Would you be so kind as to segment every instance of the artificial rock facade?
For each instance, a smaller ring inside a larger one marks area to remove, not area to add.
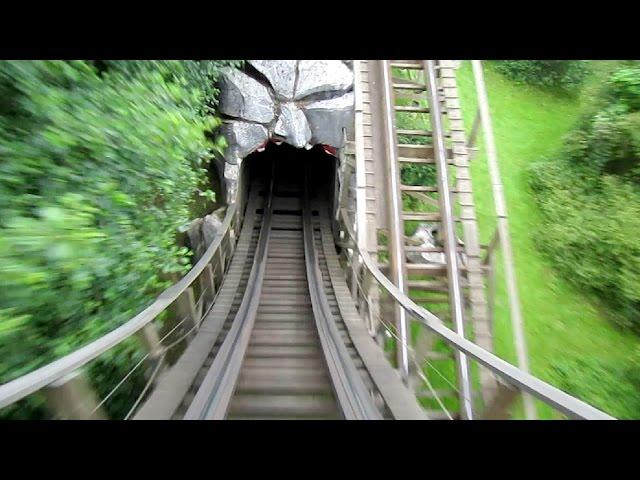
[[[220,110],[225,122],[222,128],[228,147],[220,165],[224,175],[228,204],[235,201],[238,177],[242,160],[252,152],[263,149],[269,141],[284,142],[296,147],[309,149],[318,144],[339,148],[343,147],[343,129],[351,129],[353,123],[354,105],[353,84],[354,80],[350,62],[337,60],[249,60],[244,71],[230,70],[224,73],[220,83]]]

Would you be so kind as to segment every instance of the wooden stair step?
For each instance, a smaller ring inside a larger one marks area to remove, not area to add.
[[[429,109],[424,107],[407,106],[403,106],[395,105],[393,109],[397,112],[416,113],[429,113]]]
[[[400,81],[396,83],[391,84],[393,88],[399,90],[407,90],[422,91],[426,91],[427,89],[425,85],[418,84],[410,82],[406,82],[406,83]]]
[[[424,130],[420,129],[416,130],[408,129],[396,129],[396,133],[399,135],[406,135],[421,136],[432,137],[432,132],[428,130]]]
[[[393,63],[400,63],[417,64],[421,64],[425,61],[423,60],[410,59],[408,60],[393,59],[389,61]]]
[[[427,192],[438,192],[438,191],[437,187],[429,186],[422,186],[404,185],[400,185],[400,189],[403,191]]]
[[[428,164],[435,165],[435,159],[431,158],[423,158],[403,157],[396,157],[400,163],[423,164]],[[452,160],[448,160],[447,163],[449,165],[455,165],[455,162]]]
[[[424,68],[423,67],[422,63],[399,62],[391,62],[390,64],[392,68],[396,68],[410,70],[421,70]]]
[[[427,247],[408,245],[404,247],[405,252],[409,252],[430,253],[443,253],[444,249],[441,247]],[[461,248],[457,250],[461,252],[464,250]]]
[[[433,151],[433,145],[428,145],[412,144],[398,143],[398,156],[408,158],[425,158],[427,159],[434,158]],[[446,153],[447,159],[453,159],[453,152],[451,148],[447,148]]]
[[[423,164],[435,164],[435,160],[432,158],[422,158],[402,157],[397,157],[398,161],[401,163]]]
[[[437,292],[448,292],[448,286],[446,282],[431,281],[415,280],[408,280],[407,283],[408,288],[422,291]]]
[[[429,221],[433,221],[437,222],[441,221],[441,215],[438,213],[432,213],[410,212],[402,211],[402,218],[405,220]]]

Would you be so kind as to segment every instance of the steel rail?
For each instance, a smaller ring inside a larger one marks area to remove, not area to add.
[[[555,408],[569,417],[577,419],[602,420],[615,420],[615,418],[541,380],[503,360],[492,353],[487,351],[448,328],[433,314],[415,303],[398,289],[378,268],[367,251],[359,251],[364,264],[369,272],[373,277],[408,314],[431,330],[454,348],[471,357],[510,384],[530,394]],[[340,217],[347,234],[355,249],[357,249],[356,237],[350,224],[349,213],[343,207]]]
[[[271,229],[273,206],[275,161],[272,165],[272,173],[267,196],[267,201],[263,209],[263,218],[258,243],[246,289],[240,306],[229,331],[221,347],[185,415],[184,420],[219,420],[225,418],[235,389],[254,325],[260,300],[267,258]]]
[[[442,121],[442,116],[435,71],[435,62],[431,60],[423,60],[427,89],[433,141],[433,149],[437,172],[441,221],[444,233],[444,250],[447,267],[448,287],[452,320],[456,331],[460,336],[465,337],[464,324],[464,303],[460,281],[460,274],[458,266],[458,247],[454,227],[452,202],[449,185],[448,164]],[[471,400],[471,387],[470,370],[467,358],[457,349],[455,353],[460,387],[460,394],[461,412],[466,419],[473,419],[473,406]]]
[[[161,313],[165,310],[196,280],[211,260],[220,247],[224,239],[229,233],[237,208],[236,203],[229,205],[219,234],[210,245],[201,258],[184,277],[161,293],[154,302],[137,315],[124,324],[96,340],[61,358],[20,377],[0,386],[0,408],[10,405],[52,383],[70,373],[82,367],[106,351],[114,347],[134,334],[150,323]]]
[[[391,67],[388,60],[381,60],[381,72],[383,92],[383,118],[384,122],[386,158],[389,170],[389,192],[391,197],[390,210],[390,253],[390,270],[395,283],[402,292],[407,291],[404,265],[405,261],[403,249],[403,238],[404,232],[401,214],[402,210],[402,205],[400,187],[400,174],[397,160],[398,154],[395,133],[395,121],[394,100],[391,76]],[[405,312],[401,307],[396,312],[399,331],[402,342],[397,348],[397,361],[404,382],[409,382],[409,363],[408,352],[405,346],[408,342],[408,327]]]
[[[315,244],[309,195],[307,165],[305,165],[305,180],[303,210],[303,224],[305,259],[308,286],[316,325],[324,355],[341,412],[346,420],[382,420],[382,416],[375,405],[346,348],[335,321],[323,285],[323,280],[319,266]]]

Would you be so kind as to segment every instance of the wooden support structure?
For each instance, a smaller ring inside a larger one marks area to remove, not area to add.
[[[215,281],[214,282],[213,270],[210,264],[206,265],[199,278],[199,283],[204,296],[203,300],[205,307],[208,307],[214,300],[216,292]]]
[[[503,382],[498,382],[498,386],[497,391],[494,397],[485,409],[482,419],[485,420],[508,420],[510,417],[510,411],[515,401],[519,396],[520,392],[516,389],[502,383]]]
[[[98,398],[93,390],[87,377],[83,370],[79,369],[54,382],[45,388],[43,392],[47,400],[47,406],[52,412],[57,419],[68,420],[103,420],[107,419],[105,412],[100,408]]]
[[[346,158],[354,158],[352,163],[356,170],[356,185],[355,198],[358,211],[358,247],[367,251],[376,251],[378,247],[378,233],[380,228],[386,226],[386,202],[380,201],[386,194],[378,179],[382,178],[384,169],[382,147],[382,126],[374,120],[381,108],[377,90],[377,61],[367,60],[354,60],[354,85],[355,103],[353,155]],[[366,302],[369,321],[369,334],[383,344],[382,327],[378,321],[382,313],[379,308],[380,294],[377,284],[372,284],[367,292],[362,293],[367,297]]]
[[[471,160],[477,151],[476,145],[476,141],[480,124],[480,111],[477,109],[467,143],[467,150],[471,152],[469,156]]]
[[[396,125],[394,110],[397,111],[391,80],[391,63],[387,60],[381,60],[379,64],[382,83],[383,118],[385,144],[386,174],[388,198],[388,215],[390,228],[389,243],[389,264],[393,282],[402,292],[407,293],[407,273],[405,267],[404,238],[404,230],[402,214],[402,196],[400,188],[401,182],[400,168],[398,160],[399,152],[395,131]],[[408,383],[410,366],[408,347],[410,341],[408,321],[405,311],[399,306],[395,306],[395,318],[398,337],[396,344],[396,360],[404,381]]]
[[[185,320],[184,322],[185,330],[189,330],[193,329],[192,333],[189,336],[191,337],[195,335],[195,329],[196,329],[200,319],[196,307],[196,303],[193,288],[189,286],[175,301],[174,306],[178,322]]]
[[[149,354],[149,358],[152,360],[156,360],[162,353],[162,347],[156,326],[152,322],[144,327],[136,334],[143,347]]]
[[[427,85],[425,60],[392,60],[386,64],[394,71],[390,74],[392,95],[386,106],[378,99],[379,111],[372,118],[372,131],[378,138],[389,139],[386,145],[376,145],[378,154],[384,152],[382,159],[383,170],[372,170],[381,185],[391,182],[388,166],[388,158],[393,157],[388,145],[395,143],[397,151],[395,172],[399,173],[405,165],[436,165],[435,142],[443,138],[444,146],[440,146],[440,160],[450,168],[439,168],[443,174],[450,169],[452,181],[447,185],[407,185],[398,180],[398,206],[406,196],[413,196],[433,209],[426,211],[406,211],[401,207],[399,224],[394,224],[392,215],[379,213],[379,230],[386,231],[389,245],[368,251],[377,253],[383,251],[388,254],[389,264],[378,264],[394,278],[394,255],[405,263],[403,267],[405,293],[417,301],[424,301],[426,293],[441,294],[447,291],[448,282],[441,280],[448,275],[446,266],[426,262],[418,264],[406,263],[407,252],[445,252],[442,247],[425,249],[412,243],[404,234],[406,221],[435,222],[442,225],[442,197],[449,194],[457,209],[451,219],[463,228],[464,246],[455,248],[456,252],[464,251],[466,264],[457,266],[469,310],[469,318],[462,319],[459,327],[472,329],[471,336],[490,352],[493,348],[484,288],[484,272],[481,264],[477,225],[472,194],[465,133],[455,79],[454,64],[448,60],[435,62],[436,80]],[[396,115],[399,123],[407,112],[421,117],[425,127],[396,128]],[[486,402],[493,396],[493,377],[481,373],[482,400]],[[438,131],[438,139],[434,138],[432,110],[441,110],[443,128]],[[384,100],[384,76],[379,74],[374,80],[379,85],[377,95],[371,95],[371,105],[375,108],[377,96]],[[460,399],[460,406],[465,405],[467,412],[464,416],[471,416],[472,407],[468,406],[472,393],[464,392]],[[427,348],[435,348],[435,343],[425,338],[418,338],[425,357],[436,353],[423,351]],[[419,103],[407,108],[395,105],[396,100],[406,100],[406,92],[410,92],[412,100]],[[385,123],[391,126],[392,134],[380,127],[384,113],[391,110],[394,117]],[[400,78],[396,72],[397,68],[413,71],[411,80]],[[420,142],[400,143],[397,135],[412,137]],[[401,238],[396,242],[402,253],[397,253],[393,242],[394,232],[400,232]],[[389,205],[395,197],[392,187],[381,195],[389,199]],[[435,311],[444,318],[450,314],[434,305]],[[377,69],[384,73],[384,61],[376,61]],[[427,277],[423,280],[415,280],[416,276]],[[386,225],[381,225],[380,219],[386,219]],[[418,296],[412,289],[421,291]],[[433,101],[438,104],[430,109]],[[388,108],[390,103],[394,104],[392,109]],[[416,361],[421,365],[422,357]]]

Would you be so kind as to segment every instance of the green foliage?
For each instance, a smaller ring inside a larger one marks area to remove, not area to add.
[[[621,326],[640,330],[640,192],[639,178],[640,152],[640,104],[639,100],[640,68],[630,69],[625,68],[615,73],[594,101],[594,105],[581,120],[576,129],[567,136],[562,160],[532,165],[530,182],[542,211],[544,223],[536,238],[539,246],[552,257],[556,265],[577,285],[594,291],[614,309],[615,317]]]
[[[401,167],[401,182],[406,185],[436,186],[436,172],[435,165],[423,164],[408,164]]]
[[[560,388],[592,405],[600,405],[606,412],[619,419],[626,419],[631,420],[640,418],[640,348],[625,364],[621,365],[617,362],[606,361],[596,358],[591,358],[569,361],[556,361],[552,367],[559,381]]]
[[[532,184],[545,221],[535,237],[538,246],[554,259],[554,264],[575,284],[594,291],[615,309],[617,322],[626,327],[640,327],[640,292],[637,287],[640,282],[640,194],[635,187],[613,176],[607,175],[597,179],[572,172],[570,168],[559,162],[538,164],[532,170]]]
[[[559,87],[569,89],[579,86],[583,81],[587,73],[587,68],[584,61],[574,60],[504,60],[495,62],[496,69],[509,78],[517,82],[540,86],[551,87]]]
[[[220,68],[237,62],[152,61],[132,62],[42,61],[4,61],[0,65],[0,283],[0,384],[68,353],[111,330],[142,310],[168,283],[168,274],[182,274],[188,269],[190,252],[175,241],[178,229],[190,221],[190,210],[198,193],[211,198],[207,182],[207,163],[225,144],[210,133],[221,123],[212,114],[217,92],[212,86]],[[131,346],[117,349],[98,363],[103,367],[92,367],[93,377],[124,373],[136,355]]]

